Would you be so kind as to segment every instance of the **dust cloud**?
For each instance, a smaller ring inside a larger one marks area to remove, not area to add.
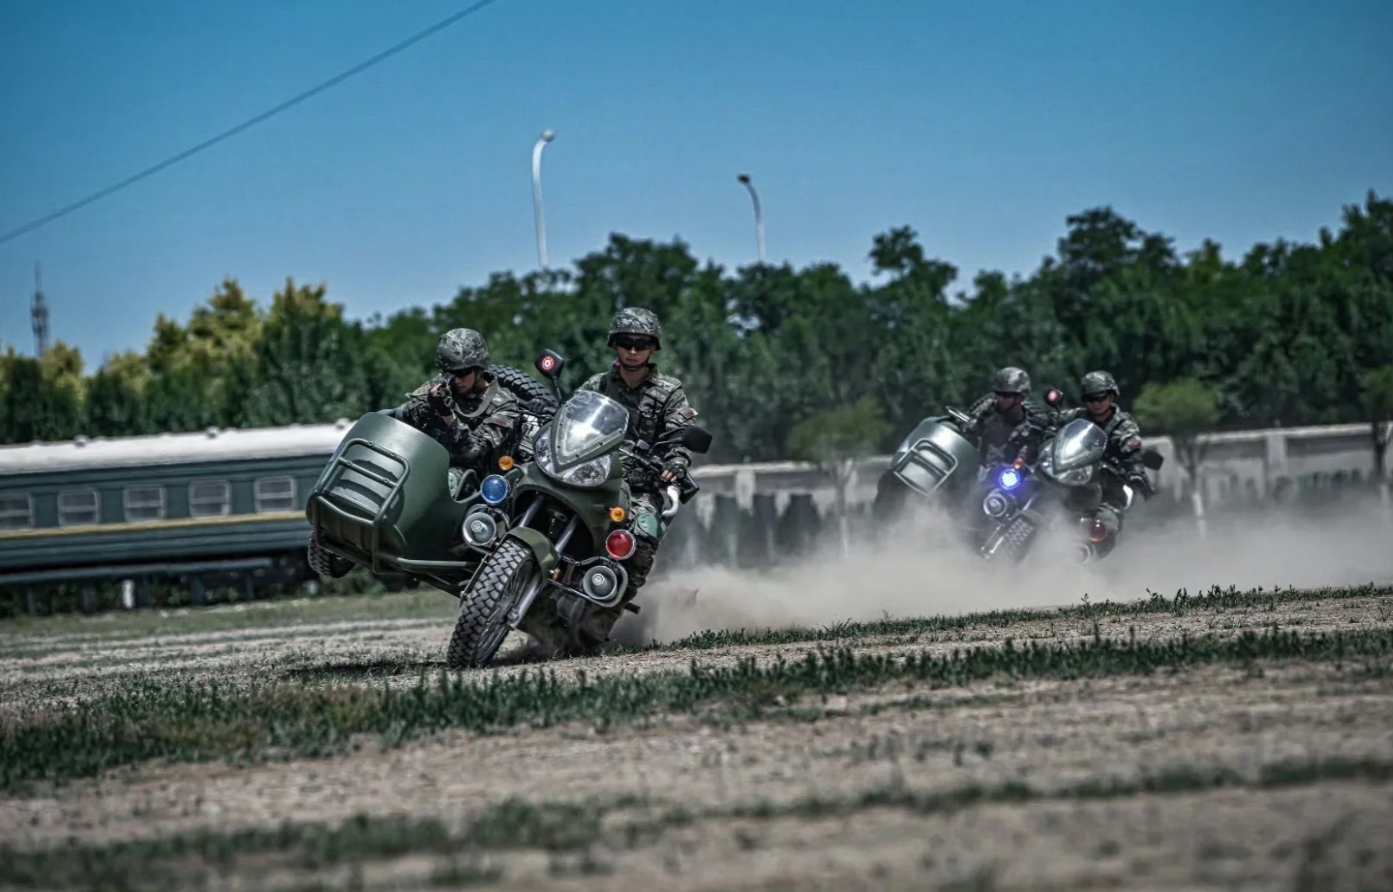
[[[1204,530],[1190,517],[1153,529],[1124,528],[1122,544],[1106,559],[1086,568],[1070,563],[1068,543],[1046,537],[1036,543],[1030,556],[1019,566],[987,565],[952,538],[943,516],[919,516],[892,540],[843,548],[838,539],[800,563],[767,570],[737,571],[712,566],[654,576],[640,597],[641,614],[627,617],[615,628],[615,637],[626,643],[669,641],[700,631],[812,626],[895,617],[946,615],[997,609],[1077,605],[1086,594],[1092,602],[1137,600],[1156,592],[1171,598],[1182,588],[1195,595],[1211,588],[1304,588],[1393,582],[1393,520],[1385,509],[1365,503],[1324,518],[1273,513],[1209,519]]]

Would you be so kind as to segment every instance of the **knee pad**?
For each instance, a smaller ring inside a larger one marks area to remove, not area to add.
[[[661,540],[663,533],[661,521],[657,515],[649,512],[642,512],[634,514],[632,526],[636,535],[653,543],[657,543]]]
[[[1103,505],[1096,512],[1096,519],[1103,524],[1111,536],[1116,536],[1120,531],[1122,524],[1122,514],[1116,509],[1107,505]]]

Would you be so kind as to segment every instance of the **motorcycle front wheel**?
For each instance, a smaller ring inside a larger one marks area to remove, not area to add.
[[[515,539],[504,539],[495,552],[487,557],[472,585],[461,597],[456,624],[447,649],[447,664],[452,668],[478,668],[487,665],[497,652],[510,630],[507,616],[538,572],[533,554],[525,545]]]
[[[1009,522],[1004,530],[1000,532],[996,547],[985,551],[983,555],[988,561],[1003,560],[1013,563],[1019,563],[1027,554],[1037,531],[1035,525],[1025,517],[1016,517]]]

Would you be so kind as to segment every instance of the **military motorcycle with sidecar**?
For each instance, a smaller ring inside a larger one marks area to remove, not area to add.
[[[699,492],[699,486],[685,473],[663,489],[661,518],[636,518],[625,474],[626,461],[659,476],[665,467],[660,457],[666,446],[681,445],[700,455],[708,451],[712,435],[692,423],[662,434],[654,444],[642,441],[623,447],[630,420],[628,408],[601,393],[583,390],[571,395],[536,435],[531,459],[504,475],[492,475],[481,482],[480,501],[463,519],[463,538],[481,559],[476,572],[461,591],[459,613],[446,655],[452,667],[481,667],[490,662],[510,630],[520,630],[546,642],[557,632],[576,645],[575,632],[588,610],[614,608],[622,599],[629,582],[625,562],[635,554],[638,545],[632,525],[639,521],[655,527],[640,531],[657,539],[679,510]],[[537,369],[552,381],[559,397],[564,359],[550,350],[537,359]]]

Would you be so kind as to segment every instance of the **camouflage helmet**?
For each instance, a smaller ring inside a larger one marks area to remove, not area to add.
[[[442,335],[436,348],[436,364],[443,372],[458,372],[473,368],[486,366],[489,362],[489,354],[485,339],[479,332],[465,328],[455,328]]]
[[[1005,367],[996,372],[993,380],[994,392],[1000,394],[1024,395],[1030,393],[1031,385],[1028,373],[1018,367]]]
[[[1120,396],[1120,391],[1114,378],[1109,372],[1100,370],[1090,372],[1084,375],[1081,380],[1081,395],[1085,398],[1094,395],[1110,393],[1115,397]]]
[[[661,326],[657,315],[650,310],[637,307],[628,307],[621,310],[613,317],[609,331],[608,345],[613,347],[615,337],[622,334],[640,335],[653,338],[657,345],[657,349],[661,349]]]

